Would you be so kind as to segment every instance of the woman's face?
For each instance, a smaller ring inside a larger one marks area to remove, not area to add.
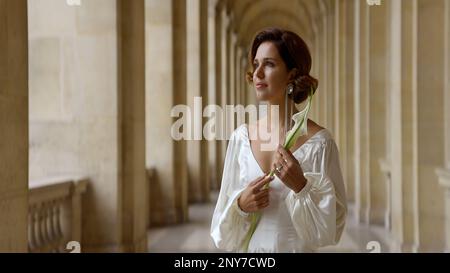
[[[253,61],[254,72],[253,75],[253,82],[256,92],[257,99],[261,101],[267,101],[273,104],[279,104],[283,101],[285,90],[291,76],[275,45],[272,42],[268,41],[263,43],[258,47],[256,55]]]

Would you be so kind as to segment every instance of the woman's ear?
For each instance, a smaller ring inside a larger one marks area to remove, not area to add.
[[[294,81],[297,76],[298,72],[298,69],[296,68],[294,68],[290,70],[288,74],[288,76],[289,82],[290,82]]]

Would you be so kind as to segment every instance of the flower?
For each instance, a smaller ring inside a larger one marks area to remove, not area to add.
[[[309,110],[310,110],[313,93],[313,89],[311,87],[311,92],[308,96],[308,102],[305,108],[301,111],[293,115],[292,118],[294,121],[294,125],[292,129],[288,133],[285,140],[283,147],[288,150],[294,145],[299,137],[307,134],[307,121]],[[251,213],[251,225],[249,230],[244,241],[243,248],[244,252],[248,252],[248,248],[250,240],[254,233],[261,217],[261,212]],[[268,176],[274,176],[274,171],[273,169]],[[267,183],[262,189],[266,189],[270,186]]]

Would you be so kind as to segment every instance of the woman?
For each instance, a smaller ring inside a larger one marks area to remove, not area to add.
[[[271,150],[263,149],[264,142],[258,137],[258,132],[269,132],[284,140],[289,128],[285,122],[299,114],[293,104],[299,104],[306,100],[311,90],[316,91],[318,81],[309,75],[311,67],[311,57],[305,42],[295,33],[271,27],[259,33],[254,39],[249,56],[253,69],[248,78],[254,84],[258,100],[266,102],[270,106],[279,106],[279,114],[277,119],[270,110],[265,117],[258,120],[255,124],[243,125],[236,129],[230,137],[226,155],[220,192],[212,220],[211,235],[217,248],[232,251],[267,252],[311,252],[322,246],[338,243],[344,227],[347,209],[343,181],[339,161],[338,149],[329,131],[311,120],[307,120],[307,133],[299,137],[291,150],[284,149],[281,145]],[[252,219],[251,214],[259,212],[261,216],[247,246],[244,242],[249,234]],[[286,115],[288,109],[294,109],[292,115]],[[275,171],[275,176],[267,176],[271,170]],[[270,181],[270,187],[264,187]]]

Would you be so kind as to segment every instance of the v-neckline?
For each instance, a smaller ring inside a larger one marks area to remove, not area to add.
[[[251,156],[257,165],[261,173],[265,174],[264,170],[262,169],[260,164],[256,158],[252,149],[252,148],[249,135],[250,135],[248,126],[246,123],[245,126],[247,139],[247,143],[249,146]],[[295,150],[292,152],[291,152],[295,157],[295,153],[305,146],[307,143],[321,132],[325,130],[326,130],[326,128],[322,128],[313,135],[308,139],[301,145]]]

